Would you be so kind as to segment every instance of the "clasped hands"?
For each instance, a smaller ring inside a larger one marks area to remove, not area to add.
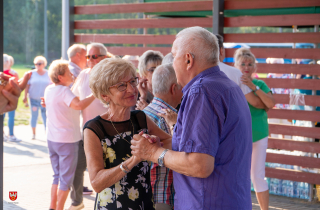
[[[153,156],[159,148],[163,146],[164,145],[160,142],[160,138],[156,136],[152,135],[144,134],[143,132],[139,132],[141,133],[134,135],[132,140],[131,141],[131,147],[132,151],[131,152],[133,156],[137,156],[135,157],[142,159],[140,160],[145,160],[152,161],[153,157]]]

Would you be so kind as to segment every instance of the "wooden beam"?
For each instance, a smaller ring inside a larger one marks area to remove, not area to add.
[[[245,43],[320,43],[320,33],[239,33],[237,34],[225,34],[224,37],[224,42]]]
[[[115,55],[136,55],[141,56],[144,52],[148,50],[152,50],[159,51],[164,55],[169,54],[167,53],[171,52],[171,47],[107,47],[108,51]]]
[[[269,124],[269,133],[275,134],[279,134],[297,136],[301,136],[311,138],[319,138],[320,134],[320,128],[314,127],[304,127],[289,125],[271,124]]]
[[[277,8],[282,8],[303,7],[311,7],[320,6],[320,1],[318,0],[267,0],[269,1],[261,0],[240,0],[242,1],[236,0],[225,0],[225,10],[255,9]]]
[[[277,163],[289,165],[295,165],[310,168],[319,168],[320,166],[320,159],[311,157],[298,156],[279,154],[271,153],[267,153],[266,162]]]
[[[270,57],[275,58],[292,58],[313,59],[320,59],[320,49],[302,49],[282,48],[250,48],[251,52],[255,55],[256,58],[266,58]],[[226,48],[226,57],[233,57],[234,53],[237,49],[233,48]]]
[[[316,122],[320,122],[320,113],[317,111],[312,111],[294,110],[276,109],[272,109],[267,112],[268,116],[268,118],[287,119],[292,120],[292,119],[299,120],[311,121]],[[276,103],[278,103],[277,100]]]
[[[257,16],[245,16],[235,17],[225,18],[224,23],[226,28],[227,27],[232,27],[265,26],[290,26],[294,25],[303,26],[320,25],[320,14],[300,14],[296,15],[279,15]]]
[[[315,142],[309,142],[297,141],[285,139],[280,139],[269,137],[268,140],[268,148],[272,149],[276,149],[294,151],[294,150],[299,151],[311,153],[320,153],[320,144]]]
[[[315,90],[320,90],[320,80],[312,79],[307,79],[309,80],[303,79],[287,79],[269,78],[259,78],[259,79],[264,81],[268,86],[270,88],[279,88],[296,89]]]
[[[129,13],[144,13],[167,12],[191,11],[201,11],[212,10],[213,1],[194,1],[172,2],[167,2],[147,3],[143,3],[121,4],[103,4],[93,5],[75,6],[75,14],[79,15],[88,14],[106,14]]]
[[[304,95],[305,105],[312,106],[320,106],[320,96]],[[274,94],[273,96],[276,102],[280,104],[289,104],[290,100],[290,95],[288,94]]]
[[[175,39],[175,35],[155,35],[147,34],[143,35],[137,34],[131,35],[133,34],[76,34],[74,35],[76,42],[80,43],[84,43],[97,42],[108,44],[172,44]]]
[[[266,167],[265,173],[266,171],[266,177],[275,178],[279,179],[295,181],[300,182],[305,182],[313,184],[320,184],[320,174],[311,173],[305,172],[297,171],[286,169],[279,169]]]
[[[212,18],[164,18],[160,19],[133,19],[99,20],[81,20],[75,21],[74,25],[75,29],[108,29],[131,28],[182,28],[195,26],[208,27],[212,27]]]

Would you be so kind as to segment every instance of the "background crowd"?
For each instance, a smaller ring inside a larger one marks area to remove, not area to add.
[[[25,89],[24,104],[30,103],[31,115],[32,139],[36,134],[35,127],[40,109],[46,131],[50,158],[54,174],[51,189],[51,200],[50,209],[62,209],[70,191],[72,201],[71,210],[84,208],[82,194],[91,190],[83,187],[83,173],[88,168],[91,184],[97,195],[94,209],[187,209],[251,209],[250,176],[261,208],[268,209],[269,193],[265,177],[265,163],[269,132],[268,127],[267,111],[275,106],[272,92],[266,84],[253,76],[257,69],[255,56],[246,48],[237,49],[234,56],[234,68],[222,62],[225,56],[222,37],[214,34],[200,27],[185,28],[176,36],[171,53],[164,56],[158,51],[148,50],[139,57],[138,71],[130,61],[111,54],[102,43],[92,43],[88,45],[76,44],[70,47],[68,51],[69,61],[59,60],[53,61],[48,70],[46,60],[43,56],[37,56],[34,60],[36,69],[28,72],[20,80],[11,68],[12,64],[8,55],[3,55],[5,72],[1,76],[4,80],[13,77],[4,85],[11,86],[9,91],[1,91],[8,103],[4,111],[14,109],[21,90]],[[8,112],[12,127],[7,138],[11,141],[20,141],[13,136],[14,111]]]

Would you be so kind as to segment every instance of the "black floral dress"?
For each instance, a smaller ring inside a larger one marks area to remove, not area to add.
[[[133,210],[153,210],[154,208],[151,185],[150,182],[150,163],[146,161],[142,161],[136,166],[125,176],[118,182],[97,194],[95,210],[114,210],[118,209]],[[85,124],[84,129],[90,129],[99,137],[103,151],[104,167],[107,169],[115,167],[119,167],[120,164],[131,156],[130,142],[133,136],[132,132],[137,135],[141,131],[148,132],[147,128],[146,115],[141,111],[132,111],[131,114],[130,120],[119,122],[113,122],[105,120],[98,116]]]

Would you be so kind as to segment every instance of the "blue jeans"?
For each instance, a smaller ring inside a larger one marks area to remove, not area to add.
[[[14,124],[15,110],[8,112],[8,123],[9,131],[9,135],[12,136],[14,135]],[[3,116],[3,120],[5,117],[5,113]]]
[[[39,109],[41,110],[41,114],[43,121],[43,123],[46,129],[46,108],[42,107],[41,104],[41,100],[31,99],[30,97],[31,119],[31,127],[34,128],[36,127],[38,116]]]

